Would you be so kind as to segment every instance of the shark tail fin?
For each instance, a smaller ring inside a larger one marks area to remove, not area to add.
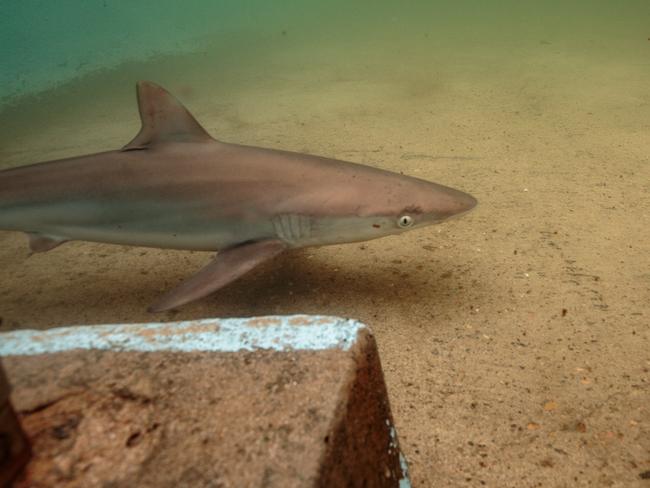
[[[166,141],[185,142],[205,142],[213,140],[211,137],[192,115],[179,101],[163,88],[151,82],[140,80],[137,84],[137,97],[142,126],[136,137],[121,150],[125,151],[145,149],[157,143]]]

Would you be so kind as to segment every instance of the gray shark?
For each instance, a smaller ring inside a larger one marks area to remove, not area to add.
[[[27,232],[32,252],[48,251],[69,240],[77,240],[184,250],[218,251],[214,260],[150,307],[150,311],[165,311],[206,296],[241,276],[259,264],[289,249],[368,240],[438,223],[471,210],[478,203],[471,195],[439,184],[363,165],[310,155],[220,142],[211,137],[182,104],[160,86],[150,82],[138,82],[137,93],[142,126],[136,137],[122,149],[46,162],[0,171],[0,229]]]

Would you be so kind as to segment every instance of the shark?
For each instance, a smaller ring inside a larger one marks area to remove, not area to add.
[[[227,143],[211,137],[181,102],[158,84],[141,80],[137,85],[137,98],[142,127],[133,140],[120,149],[21,166],[0,171],[0,230],[26,232],[32,252],[45,252],[71,240],[182,250],[211,251],[217,254],[210,263],[161,297],[149,309],[152,313],[170,310],[212,294],[264,262],[292,249],[363,241],[400,233],[442,222],[466,213],[476,206],[477,200],[468,193],[432,182],[370,166],[313,155]]]

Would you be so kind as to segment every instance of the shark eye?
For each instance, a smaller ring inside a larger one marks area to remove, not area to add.
[[[399,227],[403,228],[407,228],[413,225],[414,222],[412,217],[408,215],[403,215],[399,217],[398,222]]]

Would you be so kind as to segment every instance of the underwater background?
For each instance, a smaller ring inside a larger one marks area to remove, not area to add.
[[[650,465],[650,4],[647,0],[503,1],[189,1],[160,0],[156,2],[3,0],[0,5],[0,168],[118,148],[127,143],[139,129],[134,83],[141,78],[157,82],[177,96],[214,137],[225,141],[307,152],[367,164],[424,178],[467,191],[478,198],[480,206],[467,216],[444,225],[371,242],[302,250],[267,264],[212,297],[161,317],[166,320],[215,316],[314,313],[354,317],[370,325],[377,336],[397,426],[415,486],[640,486]],[[72,242],[50,253],[29,256],[23,235],[0,231],[0,329],[46,328],[58,325],[148,321],[144,306],[209,259],[210,255]]]

